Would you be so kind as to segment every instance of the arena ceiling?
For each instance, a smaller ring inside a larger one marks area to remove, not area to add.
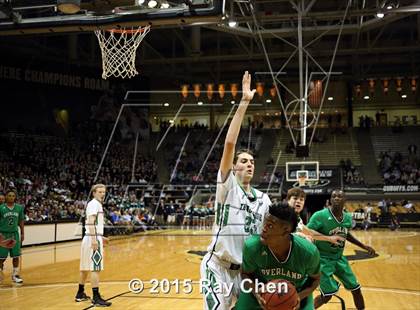
[[[71,63],[87,66],[99,66],[101,60],[100,51],[93,30],[98,27],[109,28],[114,25],[129,26],[152,24],[152,29],[138,51],[138,63],[142,73],[152,77],[172,77],[180,81],[217,81],[237,79],[238,73],[246,69],[253,71],[268,71],[268,62],[274,71],[278,70],[288,61],[285,79],[295,79],[299,63],[294,54],[298,45],[298,30],[300,17],[302,30],[302,42],[309,55],[322,67],[328,69],[339,34],[340,38],[333,69],[343,73],[339,78],[356,80],[369,77],[404,76],[416,76],[420,71],[420,0],[354,0],[350,2],[346,0],[293,0],[239,0],[225,3],[223,13],[220,5],[223,1],[192,0],[170,1],[171,9],[148,9],[133,5],[132,0],[104,0],[82,1],[80,13],[66,15],[56,11],[57,2],[53,0],[0,0],[0,33],[1,55],[11,59],[31,58],[37,61]],[[214,9],[199,13],[205,4]],[[236,27],[230,27],[229,22],[237,22]],[[316,69],[317,65],[313,62],[310,69]]]

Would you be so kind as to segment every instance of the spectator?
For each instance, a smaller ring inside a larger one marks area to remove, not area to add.
[[[402,206],[407,210],[408,213],[416,213],[416,211],[414,206],[412,202],[408,201]]]

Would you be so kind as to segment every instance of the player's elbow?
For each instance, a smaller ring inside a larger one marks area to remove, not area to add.
[[[233,150],[234,150],[234,149],[236,145],[236,141],[233,137],[229,137],[229,134],[226,138],[224,145],[225,149],[227,148]]]

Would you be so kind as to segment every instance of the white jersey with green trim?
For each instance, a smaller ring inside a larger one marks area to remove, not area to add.
[[[99,236],[102,236],[104,232],[104,216],[102,204],[96,199],[92,199],[88,204],[86,210],[86,219],[88,219],[90,215],[95,215],[96,217],[95,226],[94,224],[95,230],[95,234]],[[90,235],[90,233],[88,229],[89,224],[86,224],[85,229],[86,235]]]
[[[242,250],[246,239],[253,234],[260,234],[262,229],[265,214],[268,212],[271,202],[268,195],[256,189],[251,188],[251,193],[246,193],[237,180],[232,171],[230,171],[226,179],[223,181],[220,170],[217,177],[216,202],[216,211],[215,222],[213,226],[213,236],[212,241],[207,250],[220,259],[239,265],[242,263]]]

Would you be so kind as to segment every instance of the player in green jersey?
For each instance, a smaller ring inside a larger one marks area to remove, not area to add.
[[[315,308],[318,308],[329,301],[334,294],[339,290],[339,284],[332,276],[336,276],[343,284],[345,288],[351,291],[355,305],[358,310],[365,308],[364,299],[358,282],[348,263],[347,259],[343,255],[345,240],[338,245],[334,245],[324,241],[317,241],[316,244],[319,250],[321,258],[321,280],[320,287],[321,295],[316,297],[315,302]],[[338,235],[365,250],[371,255],[375,254],[374,249],[358,241],[350,232],[352,225],[352,216],[348,213],[344,211],[345,195],[342,190],[333,190],[331,197],[331,207],[326,208],[313,214],[308,224],[309,228],[326,235]]]
[[[266,217],[261,235],[255,235],[246,240],[243,250],[243,255],[242,276],[244,280],[243,285],[245,290],[251,289],[252,293],[241,291],[239,299],[234,310],[252,310],[262,309],[264,302],[260,294],[262,292],[257,292],[255,286],[256,281],[265,283],[273,279],[283,279],[292,283],[296,288],[300,301],[300,308],[305,310],[314,309],[312,293],[319,284],[320,274],[319,252],[313,244],[305,239],[291,233],[295,231],[298,221],[297,216],[293,208],[289,207],[285,202],[269,207],[269,213]]]
[[[295,211],[298,217],[298,223],[296,233],[301,236],[312,242],[313,240],[326,241],[330,242],[337,245],[344,240],[341,236],[333,235],[333,236],[321,234],[313,230],[308,228],[305,224],[307,221],[307,213],[304,207],[305,202],[306,198],[306,194],[303,189],[299,188],[290,188],[287,193],[287,201],[290,206],[295,209]]]
[[[0,206],[0,233],[7,239],[11,239],[16,240],[16,244],[11,249],[0,247],[0,282],[3,278],[3,265],[9,253],[13,260],[13,264],[12,281],[19,284],[23,282],[19,275],[19,258],[21,254],[21,244],[24,239],[24,210],[23,205],[15,204],[16,194],[13,190],[8,190],[6,193],[6,202]],[[19,232],[18,227],[20,227],[21,234],[19,237]]]

